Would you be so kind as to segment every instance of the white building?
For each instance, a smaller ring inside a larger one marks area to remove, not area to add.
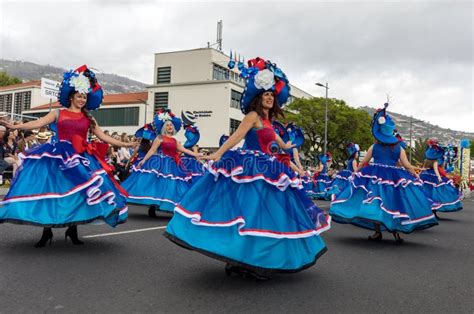
[[[134,134],[138,128],[145,124],[145,107],[146,107],[148,92],[142,92],[140,93],[129,93],[105,95],[101,106],[98,110],[91,112],[102,129],[120,133],[124,132],[128,134]],[[41,117],[47,114],[51,110],[62,107],[59,102],[55,102],[50,105],[49,103],[38,106],[23,112],[23,114],[30,116]]]
[[[220,135],[233,133],[243,118],[240,108],[240,100],[244,87],[244,81],[238,74],[237,70],[228,70],[227,65],[230,58],[221,52],[211,48],[201,48],[197,49],[155,54],[154,75],[154,85],[148,86],[148,103],[147,120],[151,121],[154,112],[160,108],[168,108],[179,117],[184,110],[194,113],[197,118],[196,124],[199,128],[201,134],[200,147],[217,148]],[[295,98],[311,98],[311,95],[291,85],[291,95]],[[184,132],[180,132],[177,140],[184,141]]]
[[[30,110],[30,109],[44,104],[50,100],[42,96],[40,92],[41,88],[41,81],[39,80],[0,87],[0,112],[8,114],[11,116],[20,115],[25,111]]]
[[[235,131],[243,117],[240,108],[240,100],[244,87],[244,81],[239,75],[237,70],[228,70],[227,65],[230,57],[210,47],[190,50],[169,52],[155,54],[154,69],[154,84],[147,87],[147,92],[105,95],[103,104],[99,110],[93,112],[100,126],[104,129],[132,134],[143,125],[152,121],[154,112],[160,108],[169,108],[179,117],[182,112],[190,111],[197,117],[196,124],[200,128],[201,138],[199,146],[205,148],[217,148],[219,139],[224,134],[229,134]],[[14,111],[26,115],[39,117],[45,115],[50,109],[49,100],[41,97],[40,92],[40,81],[35,81],[30,87],[32,101],[30,105],[26,105]],[[295,98],[311,98],[311,95],[292,85],[290,101]],[[4,88],[0,88],[0,97],[2,90],[12,94],[12,88],[19,91],[25,91],[12,85]],[[177,134],[179,139],[183,144],[185,139],[183,130]],[[50,108],[60,108],[59,102],[54,102]],[[8,104],[0,98],[0,111],[3,103]],[[5,111],[12,108],[5,105]]]

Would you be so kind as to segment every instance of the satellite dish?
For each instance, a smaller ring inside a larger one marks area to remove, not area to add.
[[[195,124],[197,119],[195,115],[192,112],[188,111],[184,111],[182,110],[181,114],[181,118],[185,126],[186,125],[193,125]]]

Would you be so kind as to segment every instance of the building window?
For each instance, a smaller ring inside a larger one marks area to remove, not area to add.
[[[231,108],[241,109],[240,108],[240,102],[242,95],[243,94],[239,92],[234,90],[231,90],[231,100],[230,104]]]
[[[230,123],[229,134],[231,135],[236,131],[239,126],[241,122],[241,121],[233,119],[230,119]]]
[[[0,95],[0,112],[4,112],[11,113],[12,105],[12,94],[2,94],[4,95]]]
[[[15,93],[14,113],[17,114],[21,114],[21,112],[25,110],[29,110],[31,106],[31,91],[27,91],[25,92],[21,92]]]
[[[158,67],[157,70],[157,84],[161,84],[170,83],[171,81],[171,67]]]
[[[128,107],[126,108],[106,108],[93,111],[91,113],[97,121],[100,126],[137,126],[139,121],[139,107]]]
[[[168,107],[169,92],[159,92],[154,94],[154,110],[156,111],[159,109],[167,109]]]
[[[214,64],[213,67],[213,80],[229,80],[229,70],[221,66]]]

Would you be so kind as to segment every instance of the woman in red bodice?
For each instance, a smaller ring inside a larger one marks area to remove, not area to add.
[[[126,193],[114,180],[110,168],[104,160],[107,143],[117,146],[133,146],[135,143],[123,143],[105,134],[88,111],[97,109],[102,102],[103,92],[93,73],[85,65],[73,71],[66,72],[60,89],[59,103],[67,109],[52,111],[41,119],[16,125],[9,121],[1,121],[7,128],[26,130],[38,129],[48,124],[56,133],[53,141],[39,146],[27,151],[20,156],[21,164],[8,193],[0,204],[0,222],[9,222],[35,225],[44,227],[43,234],[36,247],[43,247],[53,239],[52,228],[68,227],[64,238],[69,237],[74,244],[84,244],[78,239],[77,225],[93,222],[102,221],[112,226],[127,221],[127,208],[125,198]],[[89,131],[96,135],[103,143],[87,143],[87,136]]]

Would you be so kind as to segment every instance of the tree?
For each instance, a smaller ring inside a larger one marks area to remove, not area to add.
[[[416,140],[415,139],[414,147],[410,149],[412,149],[412,164],[417,164],[418,166],[422,165],[425,158],[425,155],[428,138],[423,139],[421,137]],[[407,150],[407,154],[409,153]]]
[[[5,72],[1,71],[0,72],[0,86],[5,86],[21,83],[23,82],[18,78],[10,76]]]
[[[359,144],[362,150],[367,150],[374,141],[370,130],[371,116],[362,110],[349,107],[343,100],[333,99],[328,99],[328,138],[327,148],[333,155],[333,164],[341,163],[348,158],[345,149],[347,143],[352,142]],[[291,121],[303,128],[306,139],[302,150],[310,160],[315,161],[316,157],[323,152],[324,146],[324,127],[325,105],[325,98],[314,97],[310,99],[298,99],[291,103],[286,109],[285,113],[287,121]]]

